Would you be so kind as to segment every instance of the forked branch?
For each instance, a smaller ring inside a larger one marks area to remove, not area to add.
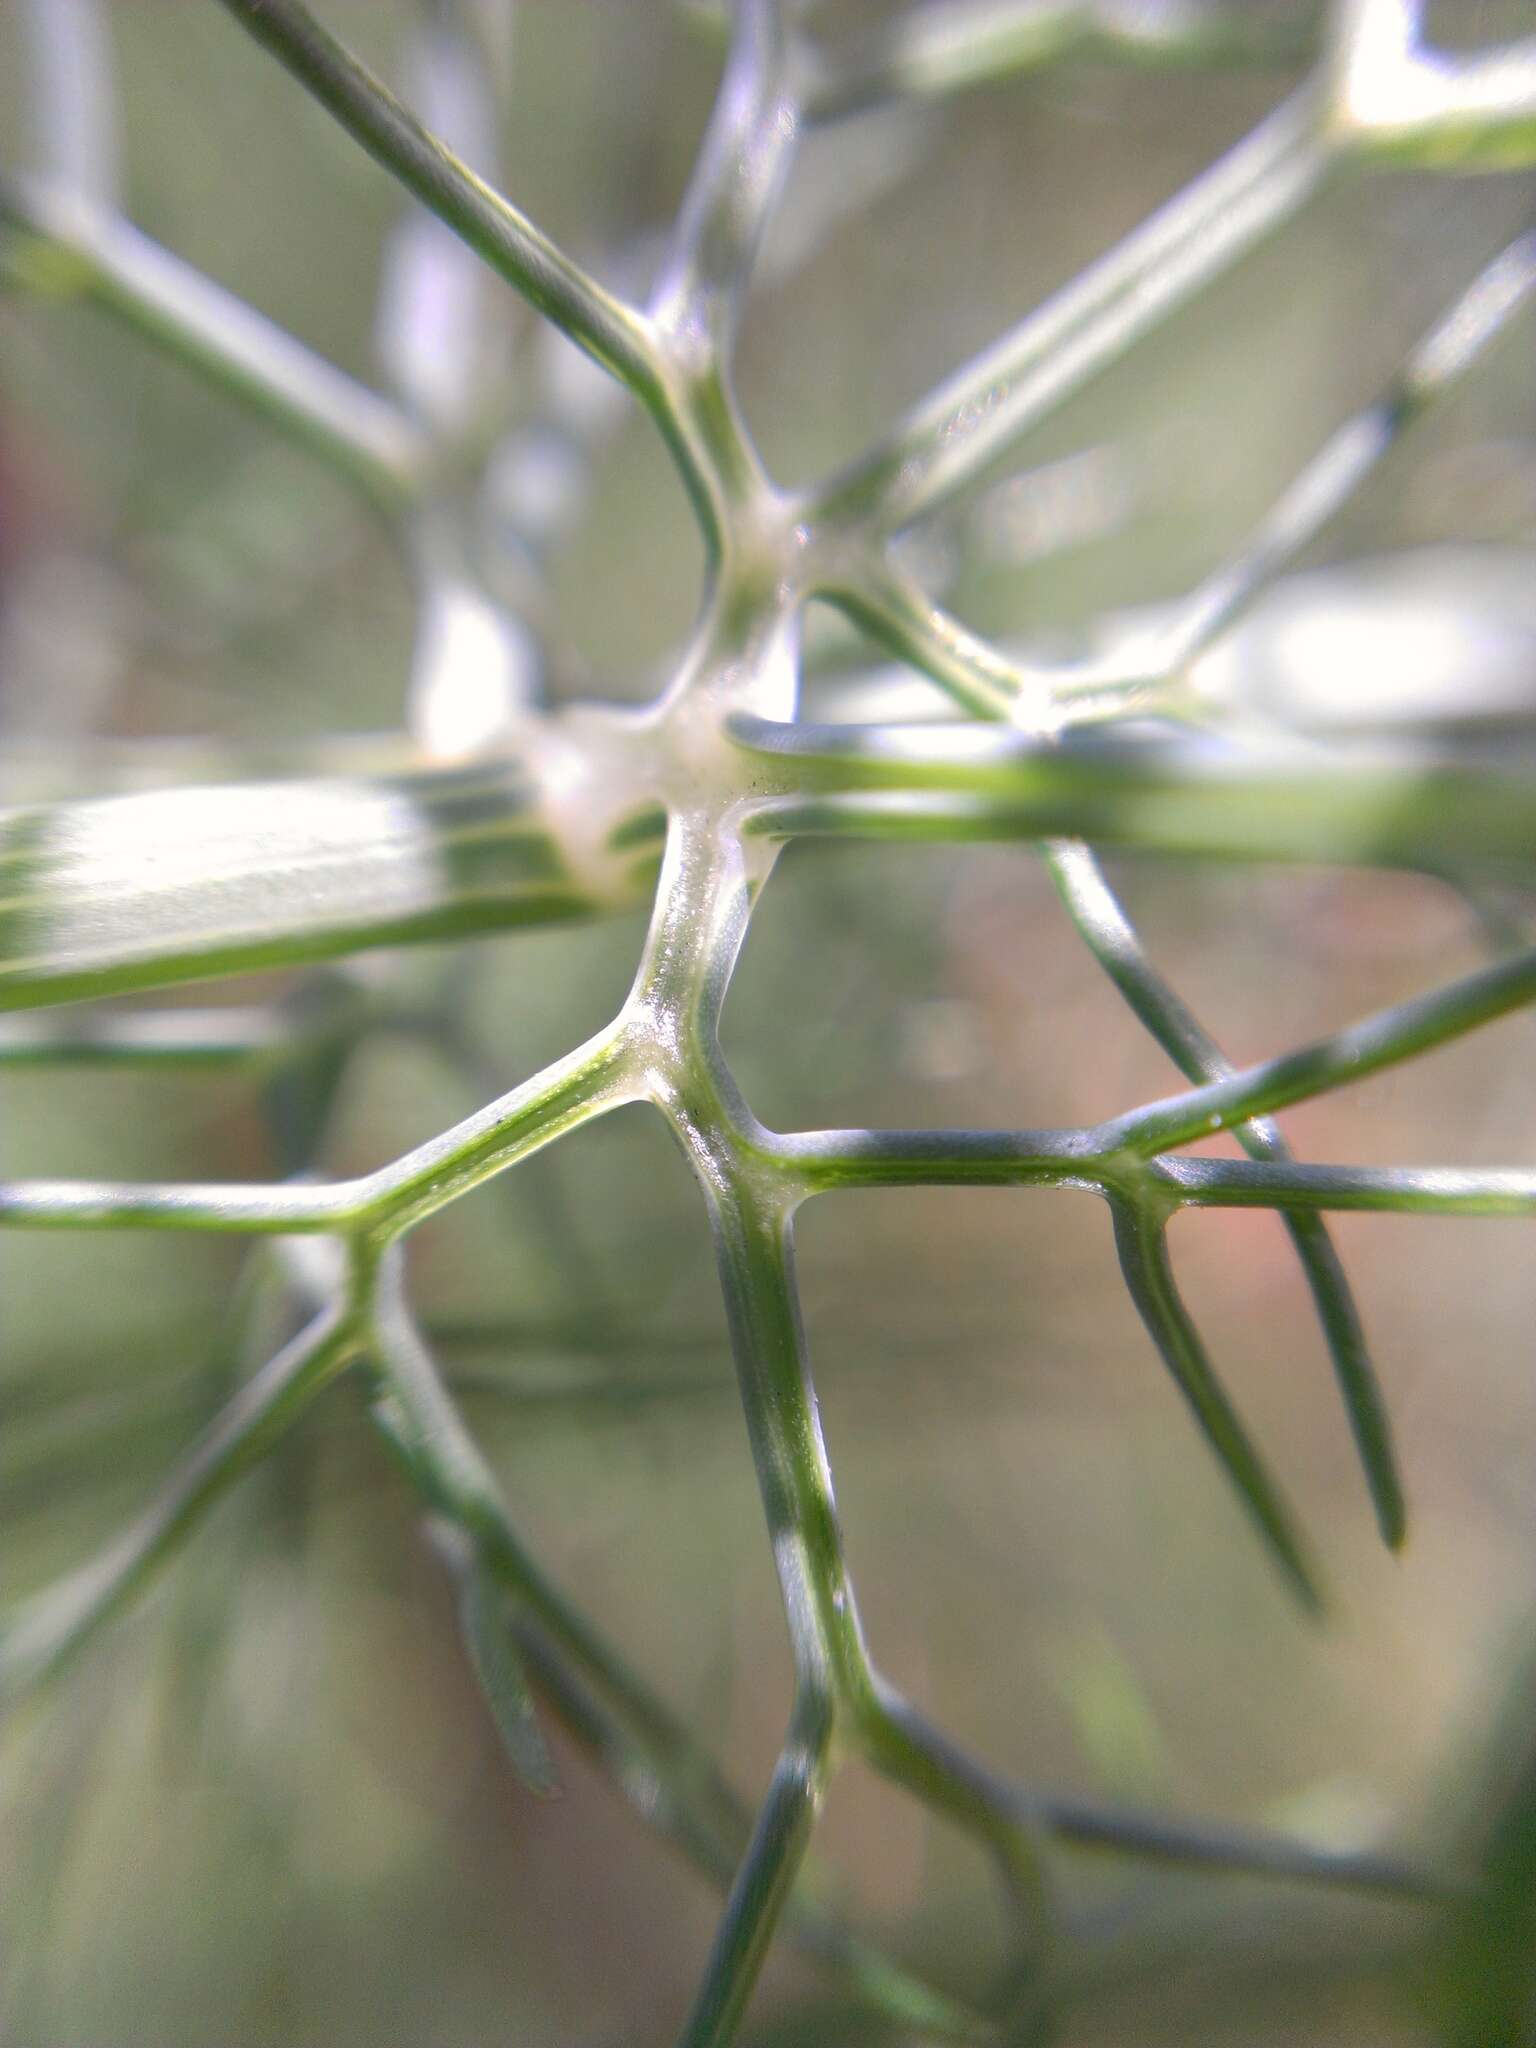
[[[572,1731],[716,1881],[740,1858],[685,2042],[696,2048],[732,2039],[777,1926],[794,1925],[891,2022],[976,2040],[977,2022],[792,1894],[839,1745],[851,1748],[997,1855],[1035,1966],[1051,1917],[1040,1847],[1047,1837],[1203,1865],[1416,1893],[1420,1882],[1396,1863],[1091,1809],[1008,1784],[936,1731],[877,1673],[864,1644],[842,1546],[793,1271],[792,1216],[800,1200],[835,1187],[936,1183],[1091,1187],[1109,1199],[1130,1295],[1212,1448],[1297,1592],[1315,1594],[1291,1516],[1206,1357],[1167,1260],[1166,1222],[1180,1206],[1267,1205],[1285,1214],[1313,1287],[1388,1537],[1401,1533],[1402,1501],[1354,1307],[1316,1212],[1333,1207],[1536,1214],[1536,1174],[1316,1167],[1291,1160],[1268,1114],[1418,1055],[1536,999],[1536,952],[1527,952],[1279,1058],[1236,1071],[1153,969],[1085,845],[1051,852],[1076,923],[1148,1027],[1198,1086],[1088,1130],[770,1134],[741,1102],[717,1044],[719,1012],[774,841],[802,833],[1094,840],[1239,857],[1366,859],[1431,867],[1494,854],[1530,866],[1531,779],[1517,766],[1209,740],[1186,732],[1063,736],[1072,678],[1005,657],[926,598],[888,557],[889,537],[967,489],[1035,424],[1307,201],[1338,157],[1400,147],[1422,161],[1482,151],[1484,161],[1529,155],[1528,62],[1522,48],[1443,66],[1418,48],[1416,8],[1368,0],[1341,12],[1337,64],[1073,284],[952,378],[831,483],[797,503],[764,476],[729,382],[741,298],[801,121],[786,0],[740,0],[720,94],[648,313],[610,294],[413,116],[296,0],[223,1],[399,183],[652,411],[691,492],[713,562],[702,622],[671,693],[639,719],[526,716],[506,756],[449,776],[349,778],[14,812],[0,820],[8,888],[0,999],[15,1007],[637,903],[652,889],[664,825],[669,844],[635,991],[608,1030],[430,1141],[360,1179],[247,1187],[22,1182],[0,1192],[0,1226],[212,1229],[344,1240],[352,1262],[340,1297],[238,1395],[140,1523],[82,1575],[23,1610],[0,1640],[0,1682],[45,1675],[154,1575],[228,1486],[340,1369],[365,1359],[375,1421],[428,1508],[457,1585],[467,1645],[515,1761],[537,1786],[549,1781],[524,1670]],[[532,1560],[409,1312],[396,1240],[457,1197],[617,1105],[645,1098],[666,1114],[703,1188],[797,1678],[789,1734],[754,1825],[702,1750]],[[392,503],[414,498],[433,461],[402,411],[346,382],[120,226],[50,189],[7,201],[12,256],[97,299],[260,405]],[[1332,441],[1246,547],[1178,608],[1153,667],[1165,677],[1190,663],[1334,512],[1425,401],[1451,385],[1534,294],[1536,254],[1527,235],[1482,276],[1381,402]],[[987,723],[862,730],[728,716],[732,704],[788,712],[800,607],[828,596]],[[980,10],[917,11],[863,65],[820,87],[822,109],[895,90],[924,95],[1084,39],[1134,40],[1120,9],[1002,3],[969,57],[945,43]],[[79,1034],[81,1051],[120,1060],[171,1057],[178,1031],[163,1020]],[[225,1061],[265,1050],[265,1029],[198,1021],[182,1030],[182,1052]],[[1394,108],[1362,101],[1360,51],[1393,36]],[[1216,1129],[1239,1131],[1245,1162],[1165,1156]],[[416,413],[434,415],[419,351],[395,378]],[[1183,12],[1151,54],[1173,54]]]
[[[1213,1082],[1228,1079],[1235,1069],[1172,988],[1153,970],[1138,936],[1090,848],[1080,844],[1051,841],[1044,850],[1047,864],[1075,927],[1147,1030],[1192,1082]],[[1399,1547],[1405,1534],[1406,1512],[1385,1403],[1366,1345],[1359,1313],[1334,1244],[1319,1216],[1290,1212],[1284,1217],[1314,1301],[1370,1488],[1382,1536],[1391,1548]],[[1254,1160],[1291,1163],[1291,1154],[1275,1123],[1266,1117],[1236,1127],[1233,1134]]]

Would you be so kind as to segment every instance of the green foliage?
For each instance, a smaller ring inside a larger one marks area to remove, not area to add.
[[[1283,1217],[1313,1297],[1384,1541],[1400,1544],[1407,1516],[1387,1412],[1325,1211],[1536,1215],[1536,1170],[1321,1166],[1294,1159],[1273,1114],[1415,1058],[1536,999],[1536,952],[1526,951],[1260,1065],[1237,1069],[1154,967],[1090,846],[1457,870],[1476,862],[1529,871],[1533,788],[1522,763],[1280,739],[1193,697],[1190,670],[1536,297],[1536,237],[1524,233],[1479,275],[1380,394],[1318,454],[1242,547],[1146,633],[1079,660],[1017,657],[975,635],[926,594],[901,541],[1006,464],[1025,435],[1335,179],[1383,160],[1430,169],[1524,167],[1536,159],[1532,46],[1446,63],[1422,45],[1407,0],[1346,0],[1324,24],[1258,34],[1234,7],[1133,34],[1115,6],[921,7],[842,54],[790,0],[738,0],[714,116],[645,300],[610,292],[459,158],[296,0],[224,0],[225,7],[415,200],[394,273],[462,243],[625,389],[653,419],[698,519],[707,565],[696,627],[658,697],[646,707],[538,702],[532,636],[469,575],[449,512],[477,489],[489,455],[433,382],[437,357],[402,324],[392,394],[369,392],[131,228],[67,145],[90,111],[61,92],[57,160],[0,188],[6,276],[14,288],[88,300],[236,394],[363,491],[406,536],[423,616],[412,745],[366,771],[25,807],[0,818],[6,896],[0,1000],[14,1010],[650,904],[635,984],[611,1024],[530,1079],[369,1174],[326,1175],[325,1128],[350,1060],[389,1007],[369,986],[245,1011],[130,1013],[6,1038],[10,1061],[248,1064],[264,1083],[288,1178],[240,1185],[15,1180],[0,1190],[0,1224],[12,1229],[195,1231],[276,1239],[277,1292],[306,1323],[245,1383],[138,1522],[80,1571],[13,1612],[0,1635],[0,1682],[15,1695],[59,1669],[195,1535],[209,1510],[339,1377],[358,1380],[455,1580],[465,1648],[516,1771],[537,1792],[556,1783],[533,1698],[728,1896],[683,2042],[732,2040],[781,1925],[891,2037],[1009,2042],[1042,2037],[1057,1983],[1051,1844],[1433,1901],[1452,1881],[1402,1860],[1094,1808],[1008,1783],[927,1722],[878,1669],[862,1630],[834,1503],[795,1281],[793,1219],[820,1192],[919,1185],[1089,1189],[1107,1204],[1128,1296],[1254,1526],[1306,1607],[1322,1598],[1297,1521],[1216,1371],[1173,1276],[1167,1226],[1183,1208],[1268,1207]],[[584,1125],[632,1103],[665,1119],[707,1203],[745,1420],[794,1660],[794,1695],[773,1781],[752,1814],[705,1750],[533,1560],[412,1312],[399,1247],[415,1226]],[[1295,51],[1317,49],[1310,79],[1213,168],[832,476],[798,491],[770,478],[737,400],[734,371],[747,284],[802,132],[889,98],[931,98],[1090,48],[1103,60],[1182,64]],[[1190,1086],[1101,1124],[1059,1130],[777,1132],[752,1114],[723,1059],[718,1025],[744,935],[783,844],[808,838],[1038,842],[1075,930]],[[955,1995],[854,1935],[802,1874],[828,1782],[854,1756],[969,1834],[1002,1870],[1020,1962],[1007,1996]],[[799,718],[802,625],[812,602],[836,607],[969,715],[900,725]],[[422,88],[470,128],[469,14],[443,1],[425,9]],[[555,422],[578,462],[603,417],[596,404]],[[39,47],[89,17],[39,0]],[[1189,1156],[1183,1147],[1227,1130],[1247,1158]],[[523,547],[535,565],[548,537],[529,513]]]

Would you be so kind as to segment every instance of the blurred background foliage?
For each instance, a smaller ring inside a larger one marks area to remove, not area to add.
[[[1536,1402],[1527,1226],[1353,1216],[1337,1221],[1399,1429],[1414,1524],[1402,1559],[1382,1555],[1280,1220],[1219,1210],[1180,1220],[1173,1250],[1216,1357],[1324,1544],[1333,1611],[1320,1631],[1292,1612],[1153,1358],[1115,1277],[1107,1220],[1088,1198],[929,1190],[813,1204],[800,1237],[807,1314],[853,1567],[879,1659],[918,1702],[1003,1769],[1039,1783],[1446,1855],[1517,1770],[1534,1726],[1523,1675],[1536,1617]],[[222,1512],[159,1593],[5,1731],[0,1756],[0,2038],[17,2048],[661,2043],[689,2002],[717,1902],[565,1747],[563,1799],[541,1805],[515,1784],[456,1643],[449,1585],[343,1385]],[[344,488],[231,402],[78,304],[0,301],[0,788],[92,792],[133,773],[123,743],[150,741],[158,777],[229,776],[317,735],[398,728],[411,646],[410,582],[396,540]],[[772,1765],[787,1697],[787,1659],[697,1195],[657,1121],[629,1110],[486,1187],[412,1240],[413,1287],[527,1536],[558,1577],[755,1791]],[[1049,644],[1197,579],[1532,209],[1531,180],[1379,176],[1336,190],[1049,422],[1020,470],[924,542],[924,567],[978,627]],[[806,149],[747,325],[742,395],[771,467],[788,481],[821,472],[1243,134],[1286,87],[1284,66],[1184,75],[1074,62],[928,110],[872,113]],[[780,865],[728,1006],[726,1047],[749,1099],[770,1124],[1072,1124],[1167,1090],[1174,1077],[1076,943],[1028,849],[792,848]],[[1,1244],[0,1508],[7,1601],[85,1555],[142,1501],[247,1360],[229,1333],[244,1253],[220,1239],[41,1236]],[[1448,1946],[1420,1910],[1079,1858],[1065,1869],[1084,1937],[1065,1958],[1069,2043],[1335,2044],[1341,2048],[1520,2039],[1476,2004],[1494,1968],[1476,1930]],[[216,9],[190,0],[115,0],[129,213],[141,226],[361,376],[374,378],[373,299],[394,189]],[[1237,1059],[1261,1057],[1476,964],[1483,940],[1462,900],[1427,879],[1277,868],[1234,873],[1150,858],[1114,866],[1155,958]],[[524,0],[504,88],[509,189],[570,248],[608,275],[676,205],[715,82],[718,44],[664,0]],[[453,974],[463,1047],[382,1035],[348,1071],[327,1164],[370,1168],[574,1044],[622,999],[643,930],[636,919],[482,942],[466,965],[423,954],[359,971],[425,993]],[[1438,590],[1472,559],[1526,576],[1536,558],[1536,382],[1527,332],[1434,414],[1311,555],[1340,567],[1399,548]],[[641,698],[688,622],[701,564],[691,519],[647,423],[632,417],[601,454],[588,511],[551,568],[565,689]],[[252,1077],[36,1071],[4,1078],[6,1173],[235,1179],[279,1170]],[[989,1982],[1005,1952],[991,1875],[971,1849],[856,1770],[837,1782],[823,1839],[857,1921],[956,1986]],[[1534,1140],[1529,1016],[1288,1117],[1301,1157],[1373,1163],[1524,1161]],[[791,1955],[769,1966],[746,2036],[757,2043],[870,2040]],[[386,75],[398,75],[405,0],[329,0],[326,18]],[[536,323],[494,284],[499,416],[526,413]],[[7,163],[26,157],[29,112],[15,0],[0,0],[0,129]],[[1506,34],[1521,10],[1480,1],[1434,10],[1444,41]],[[1532,1860],[1515,1807],[1501,1838],[1516,1911]],[[832,665],[859,655],[829,620],[817,646]]]

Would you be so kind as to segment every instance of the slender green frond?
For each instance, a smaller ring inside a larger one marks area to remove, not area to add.
[[[297,0],[221,0],[231,14],[266,47],[373,157],[545,315],[639,395],[654,385],[653,351],[641,317],[609,295],[507,200],[490,188],[433,135]]]
[[[280,1439],[313,1399],[357,1355],[359,1335],[354,1318],[334,1311],[317,1319],[238,1392],[148,1509],[114,1544],[65,1581],[35,1596],[0,1625],[0,1698],[9,1700],[55,1674],[169,1562],[227,1490]]]
[[[1121,1200],[1113,1203],[1116,1243],[1126,1287],[1153,1341],[1232,1484],[1303,1606],[1315,1612],[1322,1606],[1319,1589],[1291,1513],[1212,1368],[1202,1342],[1175,1284],[1161,1220],[1138,1205]]]
[[[82,297],[239,399],[357,483],[387,510],[396,510],[420,488],[429,459],[428,445],[405,413],[311,351],[300,341],[121,219],[100,212],[72,193],[8,178],[0,183],[0,226],[11,238],[6,262],[13,280],[49,298]]]
[[[1046,862],[1075,927],[1144,1026],[1192,1082],[1214,1082],[1229,1078],[1234,1069],[1175,992],[1156,974],[1093,852],[1085,846],[1053,841],[1046,849]],[[1384,1398],[1367,1349],[1359,1312],[1333,1242],[1318,1216],[1291,1212],[1285,1218],[1321,1323],[1370,1488],[1383,1540],[1398,1548],[1406,1532],[1406,1511]],[[1267,1118],[1237,1126],[1234,1135],[1254,1160],[1288,1162],[1292,1157],[1277,1127]]]
[[[1011,450],[1024,434],[1201,288],[1296,213],[1322,181],[1326,161],[1311,97],[1290,100],[1223,159],[1094,265],[915,407],[876,447],[829,483],[820,501],[821,516],[835,524],[867,520],[886,532],[898,530],[935,511]]]

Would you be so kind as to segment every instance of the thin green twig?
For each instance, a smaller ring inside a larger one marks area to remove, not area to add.
[[[1217,1458],[1304,1608],[1319,1612],[1321,1599],[1314,1570],[1306,1555],[1292,1513],[1216,1375],[1174,1280],[1162,1219],[1138,1202],[1118,1199],[1112,1203],[1117,1251],[1127,1290],[1147,1330]]]
[[[717,444],[732,437],[719,420],[701,416],[678,381],[648,317],[605,290],[508,200],[475,175],[297,0],[220,0],[230,13],[291,72],[375,160],[458,235],[550,321],[630,390],[649,411],[671,452],[711,544],[718,551],[722,538]]]
[[[1531,857],[1532,781],[1518,761],[1439,758],[1431,763],[1407,749],[1226,739],[1177,728],[1087,728],[1057,736],[981,722],[870,727],[789,725],[738,714],[727,727],[736,744],[777,766],[781,794],[754,795],[743,814],[749,835],[869,838],[924,842],[1070,838],[1232,860],[1271,859],[1394,865],[1431,871],[1456,860],[1495,859],[1528,867]]]
[[[639,396],[655,388],[654,351],[644,321],[589,277],[521,212],[474,173],[420,123],[371,72],[297,0],[221,0],[228,10],[376,160],[545,315]]]
[[[692,355],[703,341],[717,362],[729,359],[757,246],[789,169],[798,128],[798,103],[790,81],[791,48],[783,0],[736,0],[734,33],[718,95],[689,188],[677,216],[651,299],[652,320]]]
[[[1196,291],[1292,216],[1319,187],[1325,167],[1315,103],[1305,92],[1288,101],[1236,148],[1063,290],[924,399],[871,451],[834,478],[818,499],[818,516],[834,525],[870,520],[892,533],[935,511],[1011,450],[1024,434]]]
[[[357,1355],[361,1332],[354,1306],[324,1312],[240,1389],[142,1517],[79,1572],[14,1611],[0,1630],[0,1697],[13,1697],[59,1672],[98,1630],[134,1598],[195,1532],[208,1512],[243,1473],[266,1455],[313,1400]]]
[[[420,489],[429,460],[428,445],[405,413],[337,368],[276,324],[123,220],[98,210],[67,191],[7,177],[0,185],[0,225],[13,238],[7,261],[12,278],[46,297],[81,296],[256,410],[276,428],[308,447],[358,485],[386,511],[395,512]]]
[[[1352,1083],[1428,1051],[1536,1001],[1536,952],[1535,948],[1383,1011],[1311,1044],[1179,1096],[1136,1109],[1105,1127],[1100,1142],[1144,1160],[1220,1130]]]
[[[1081,843],[1049,842],[1045,849],[1046,862],[1075,927],[1145,1027],[1192,1082],[1228,1079],[1235,1069],[1179,997],[1152,968],[1140,941],[1092,851]],[[1400,1547],[1406,1531],[1406,1510],[1384,1399],[1367,1349],[1359,1313],[1334,1244],[1318,1216],[1291,1211],[1284,1215],[1321,1323],[1370,1489],[1382,1537],[1392,1548]],[[1291,1163],[1290,1152],[1273,1121],[1264,1119],[1235,1127],[1234,1135],[1254,1160]]]
[[[1151,68],[1286,63],[1306,54],[1316,40],[1312,7],[1277,19],[1240,6],[1164,4],[1132,10],[1103,0],[948,0],[904,9],[892,23],[881,25],[851,49],[826,55],[808,107],[813,119],[832,120],[898,99],[927,100],[1002,81],[1075,57]]]

